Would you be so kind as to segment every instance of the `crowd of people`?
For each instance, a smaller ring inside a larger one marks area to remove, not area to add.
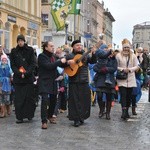
[[[88,52],[84,50],[80,40],[74,40],[71,45],[71,48],[65,46],[63,50],[60,46],[55,50],[54,45],[52,41],[47,41],[42,44],[42,51],[37,58],[37,56],[34,47],[27,46],[24,35],[18,35],[17,40],[17,46],[11,50],[10,54],[6,55],[3,50],[2,45],[0,45],[0,118],[4,118],[7,116],[11,115],[11,105],[13,104],[15,109],[16,123],[23,123],[25,119],[32,120],[40,97],[41,103],[41,129],[48,129],[48,123],[57,124],[57,117],[58,113],[62,113],[68,110],[68,119],[74,122],[73,126],[78,127],[84,124],[85,120],[90,117],[91,103],[95,104],[97,102],[99,107],[98,116],[100,118],[106,116],[107,121],[111,119],[111,110],[114,100],[117,100],[121,105],[122,112],[121,117],[124,120],[130,118],[129,109],[131,106],[132,110],[132,115],[137,115],[136,110],[138,100],[139,101],[142,94],[141,89],[148,89],[148,78],[147,71],[150,66],[150,56],[147,48],[140,47],[135,50],[131,50],[132,46],[128,39],[124,39],[122,42],[122,50],[113,50],[111,46],[106,44],[104,40],[100,40],[96,45],[91,46]],[[91,102],[91,95],[94,95],[93,99]]]

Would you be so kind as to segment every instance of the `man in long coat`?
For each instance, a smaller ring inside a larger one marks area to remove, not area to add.
[[[96,56],[92,53],[91,57],[86,56],[81,61],[83,65],[79,67],[75,75],[71,76],[69,76],[69,90],[68,109],[68,114],[69,120],[75,121],[74,122],[74,126],[77,127],[84,123],[84,120],[88,118],[90,115],[91,96],[88,81],[89,83],[88,70],[88,63],[95,63],[96,61]],[[69,65],[74,64],[78,65],[78,64],[74,59],[78,54],[83,57],[84,53],[84,50],[82,50],[82,46],[80,41],[78,40],[76,40],[72,42],[72,46],[73,50],[72,53],[67,56],[67,61]]]
[[[28,118],[26,119],[30,120],[34,117],[35,107],[36,107],[34,99],[34,87],[33,83],[35,79],[34,77],[35,61],[34,51],[32,47],[27,46],[27,44],[25,44],[25,37],[22,35],[18,35],[17,40],[17,46],[11,50],[10,59],[11,63],[11,67],[14,73],[13,77],[13,81],[15,90],[15,100],[14,100],[16,119],[17,119],[16,123],[23,123],[23,119]]]

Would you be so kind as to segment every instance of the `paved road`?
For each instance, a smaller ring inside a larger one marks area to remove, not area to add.
[[[85,121],[85,125],[76,128],[72,126],[72,122],[68,121],[67,112],[63,114],[59,114],[58,118],[58,122],[56,125],[50,124],[47,130],[41,130],[40,113],[40,109],[38,106],[36,111],[34,120],[32,122],[28,122],[21,124],[15,124],[15,116],[13,111],[12,115],[4,119],[0,119],[0,150],[61,150],[149,150],[150,148],[150,103],[147,102],[148,96],[146,91],[143,91],[143,95],[138,105],[137,111],[138,115],[132,118],[127,121],[122,121],[120,117],[121,113],[120,104],[116,103],[112,110],[111,120],[106,120],[105,118],[101,119],[98,118],[98,106],[92,107],[91,112],[91,117]]]

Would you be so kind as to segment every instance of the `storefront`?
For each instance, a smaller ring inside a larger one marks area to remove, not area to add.
[[[11,49],[11,48],[15,47],[17,43],[16,42],[17,37],[19,34],[23,34],[25,36],[27,44],[32,46],[33,45],[38,45],[40,48],[40,26],[36,23],[33,20],[32,22],[24,19],[23,17],[18,17],[11,15],[8,14],[4,12],[1,12],[0,21],[0,46],[1,44],[4,48],[4,51],[7,53],[9,53]]]

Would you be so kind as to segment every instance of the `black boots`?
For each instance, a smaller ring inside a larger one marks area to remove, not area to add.
[[[128,111],[128,107],[124,107],[123,109],[122,107],[122,113],[121,118],[125,120],[128,118],[130,118],[129,112]]]
[[[81,125],[80,121],[74,121],[74,127],[79,127]]]
[[[107,101],[106,106],[106,119],[108,120],[112,119],[110,117],[111,105],[111,101]]]
[[[134,105],[132,108],[132,113],[133,115],[137,115],[136,111],[136,107]]]
[[[100,110],[99,114],[99,118],[102,118],[104,114],[105,106],[105,102],[101,101],[99,104]]]

